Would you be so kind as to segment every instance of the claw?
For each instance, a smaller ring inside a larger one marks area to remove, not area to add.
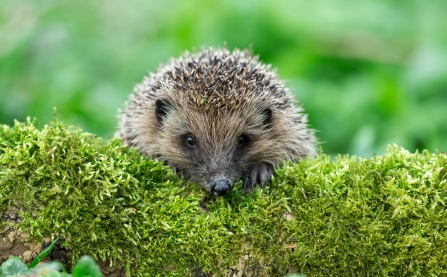
[[[243,188],[242,192],[245,193],[247,190],[248,192],[248,185],[250,182],[250,178],[249,174],[246,174],[244,179]]]
[[[257,183],[258,179],[258,175],[259,173],[257,169],[254,169],[257,167],[253,168],[251,172],[251,175],[250,180],[251,178],[250,187],[250,194],[252,194],[255,186]]]
[[[244,177],[243,192],[248,191],[249,191],[251,195],[257,183],[261,185],[261,189],[264,190],[265,186],[266,183],[270,182],[273,174],[273,167],[271,164],[265,163],[261,163],[254,166],[246,173]]]

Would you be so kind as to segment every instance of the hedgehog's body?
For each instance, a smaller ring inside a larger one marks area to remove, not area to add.
[[[301,113],[302,109],[295,106],[293,98],[272,69],[261,63],[247,52],[236,50],[231,53],[226,49],[205,49],[196,54],[188,54],[178,59],[173,60],[136,86],[126,109],[120,116],[120,129],[118,134],[128,145],[137,147],[150,157],[165,161],[173,168],[200,183],[202,187],[216,195],[223,195],[229,192],[235,180],[242,176],[244,183],[244,189],[251,191],[256,183],[263,185],[270,180],[274,166],[285,160],[296,161],[303,157],[315,154],[315,139],[312,130],[307,129],[307,117]]]

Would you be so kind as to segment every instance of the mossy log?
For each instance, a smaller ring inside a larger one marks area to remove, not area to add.
[[[411,153],[394,145],[383,155],[365,159],[349,156],[340,156],[332,160],[323,153],[312,160],[303,160],[297,164],[286,163],[276,171],[272,184],[263,191],[257,188],[252,195],[241,193],[241,183],[237,184],[228,197],[213,198],[194,184],[181,180],[164,164],[144,158],[134,150],[125,148],[119,139],[104,140],[56,121],[37,129],[29,118],[26,122],[0,128],[0,264],[11,255],[20,256],[28,262],[42,249],[43,244],[58,237],[64,240],[51,259],[64,259],[68,265],[82,255],[89,254],[99,261],[106,276],[260,276],[283,276],[294,271],[313,276],[447,276],[447,156],[443,153]]]

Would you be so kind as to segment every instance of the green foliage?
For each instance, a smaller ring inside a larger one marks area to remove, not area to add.
[[[86,276],[93,277],[102,277],[102,274],[98,266],[92,258],[88,256],[82,256],[77,263],[73,268],[72,277],[82,277]]]
[[[73,268],[73,274],[68,274],[63,267],[63,265],[57,262],[43,263],[33,267],[29,266],[28,267],[17,257],[11,257],[1,265],[0,276],[3,277],[12,277],[29,276],[31,275],[37,277],[102,277],[102,274],[99,269],[95,262],[91,257],[87,256],[83,256],[75,265]]]
[[[276,171],[272,185],[267,187],[264,192],[258,189],[252,195],[242,194],[240,184],[225,198],[212,198],[196,185],[180,181],[166,165],[145,158],[134,151],[123,146],[119,139],[105,140],[62,124],[56,121],[39,129],[29,119],[24,123],[16,122],[13,127],[0,126],[0,214],[13,206],[19,208],[19,214],[23,221],[19,223],[0,222],[0,231],[8,224],[26,231],[35,239],[48,236],[65,238],[64,243],[72,247],[75,259],[86,253],[97,259],[108,259],[114,264],[122,264],[130,276],[191,276],[194,269],[199,268],[204,272],[222,273],[227,267],[235,265],[248,252],[252,257],[249,262],[273,276],[285,276],[289,269],[311,276],[442,276],[447,274],[447,156],[443,153],[431,153],[427,151],[412,153],[396,146],[390,146],[385,154],[367,160],[349,156],[339,156],[332,162],[329,156],[322,154],[313,160],[304,160],[296,164],[285,164]]]
[[[2,277],[11,275],[16,276],[18,276],[29,273],[28,267],[23,263],[22,263],[18,257],[13,257],[9,259],[6,262],[1,265],[1,272],[0,272]]]
[[[30,269],[36,267],[42,260],[43,259],[50,253],[56,244],[58,242],[59,238],[52,242],[50,246],[49,246],[40,253],[39,254],[31,263],[28,267]]]
[[[71,275],[67,273],[63,265],[57,262],[45,263],[38,264],[52,251],[59,239],[56,239],[33,260],[29,266],[27,266],[21,261],[19,257],[11,257],[0,266],[0,277],[26,276],[31,275],[38,277],[87,277],[102,277],[100,270],[93,259],[88,256],[84,256],[77,262],[73,268],[73,274]]]
[[[136,83],[171,57],[203,45],[220,46],[227,42],[229,48],[245,48],[252,45],[254,53],[277,69],[280,76],[286,80],[309,115],[310,123],[319,131],[318,136],[328,154],[348,153],[366,157],[384,153],[387,144],[396,143],[411,151],[447,149],[446,98],[447,76],[447,31],[446,0],[419,1],[367,0],[362,1],[342,0],[289,0],[267,1],[263,0],[223,1],[168,0],[162,1],[130,0],[63,1],[57,0],[2,0],[0,12],[0,123],[12,125],[15,118],[25,119],[28,114],[46,123],[52,118],[51,107],[56,106],[63,121],[106,138],[112,136],[116,129],[116,115]]]

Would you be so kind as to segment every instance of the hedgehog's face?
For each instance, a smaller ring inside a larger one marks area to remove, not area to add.
[[[185,174],[198,183],[206,190],[217,196],[228,194],[236,180],[242,176],[254,165],[260,161],[268,160],[268,157],[263,157],[259,150],[270,138],[270,127],[272,120],[272,110],[261,105],[253,110],[240,110],[231,112],[222,110],[218,111],[210,109],[202,110],[190,106],[186,103],[179,103],[159,98],[155,103],[155,113],[159,126],[159,135],[157,144],[161,146],[157,151],[159,158],[166,161],[171,167]]]

